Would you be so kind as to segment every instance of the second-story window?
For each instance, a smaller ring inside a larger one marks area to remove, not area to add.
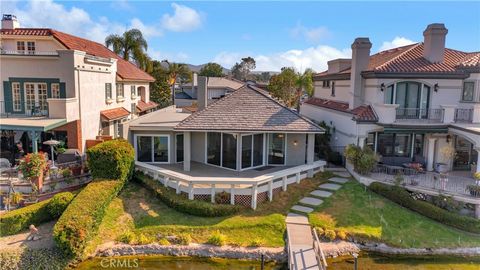
[[[12,83],[12,95],[13,111],[17,111],[15,112],[21,111],[21,96],[20,87],[20,83],[16,82],[14,83]]]
[[[136,97],[136,86],[135,85],[131,85],[131,97],[134,98]]]
[[[21,54],[24,54],[25,52],[25,42],[23,41],[17,41],[17,52]]]
[[[110,83],[105,83],[105,97],[107,102],[112,100],[112,84]]]
[[[323,80],[322,82],[322,86],[323,88],[327,88],[330,87],[330,81],[328,80]]]
[[[116,95],[117,99],[123,98],[124,96],[124,91],[123,84],[119,83],[117,83],[116,86]]]
[[[463,86],[462,95],[462,101],[473,101],[474,99],[474,82],[464,82]]]
[[[332,82],[331,85],[331,96],[334,97],[335,97],[335,82]]]
[[[136,114],[136,103],[131,103],[131,114]]]
[[[30,41],[28,42],[27,43],[27,50],[28,54],[35,54],[35,43],[36,42]]]
[[[52,85],[51,83],[52,98],[58,99],[59,97],[60,99],[60,91],[59,84],[57,83],[53,83]]]

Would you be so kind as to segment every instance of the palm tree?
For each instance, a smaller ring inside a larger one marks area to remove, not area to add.
[[[131,29],[121,34],[123,35],[112,34],[106,37],[105,42],[106,46],[108,47],[112,46],[113,51],[124,59],[128,61],[133,60],[141,69],[147,70],[150,61],[148,57],[145,52],[148,47],[147,42],[144,38],[140,30],[136,29]]]
[[[167,81],[169,85],[172,89],[172,104],[175,104],[175,84],[180,77],[186,81],[189,81],[191,77],[191,72],[187,65],[179,63],[171,63],[167,60],[163,60],[162,62],[164,62],[168,64],[167,73],[168,77]]]
[[[305,70],[303,74],[301,73],[297,73],[295,84],[296,88],[296,98],[295,100],[296,104],[297,112],[299,112],[300,106],[300,100],[302,95],[304,91],[310,96],[312,96],[314,87],[313,84],[313,80],[312,76],[313,74],[313,70],[309,68]]]

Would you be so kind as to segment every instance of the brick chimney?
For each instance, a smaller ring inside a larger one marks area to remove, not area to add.
[[[208,104],[208,98],[207,89],[208,81],[208,77],[202,76],[198,76],[197,79],[198,84],[197,91],[197,101],[198,109],[199,111],[205,109]]]
[[[368,38],[356,38],[351,46],[352,52],[351,68],[350,83],[350,87],[351,99],[349,103],[349,108],[352,109],[357,107],[363,104],[364,100],[364,96],[363,81],[361,74],[361,72],[367,69],[369,64],[370,48],[371,50],[372,45]]]
[[[3,14],[1,25],[1,28],[4,29],[15,29],[20,27],[20,25],[15,15],[9,14]]]
[[[427,26],[426,30],[423,32],[424,38],[424,47],[423,56],[429,61],[433,63],[439,63],[444,61],[445,42],[447,33],[448,33],[448,29],[446,29],[444,24],[439,23],[435,23]]]

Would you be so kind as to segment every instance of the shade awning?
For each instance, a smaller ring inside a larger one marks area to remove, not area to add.
[[[384,133],[414,133],[418,134],[433,133],[448,133],[448,128],[446,127],[430,127],[432,128],[426,127],[417,128],[409,127],[384,127]]]
[[[11,117],[7,118],[2,118],[0,121],[0,130],[8,130],[31,131],[37,131],[42,132],[54,129],[63,125],[67,123],[67,119],[54,119],[46,117]]]
[[[126,117],[130,115],[130,112],[123,107],[118,107],[120,108],[115,108],[101,111],[100,113],[103,120],[110,121],[121,119]]]

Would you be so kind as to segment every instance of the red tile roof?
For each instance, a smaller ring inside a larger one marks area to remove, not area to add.
[[[52,36],[53,37],[68,49],[83,51],[90,55],[108,58],[112,58],[117,59],[117,74],[122,80],[141,81],[154,81],[154,78],[128,61],[125,60],[110,50],[102,44],[68,34],[56,30],[45,28],[19,28],[15,29],[2,29],[0,34],[5,35]]]
[[[126,117],[131,113],[123,107],[118,107],[120,108],[115,108],[101,111],[100,113],[102,117],[103,118],[109,121],[120,119]]]
[[[464,52],[447,48],[445,50],[444,61],[441,63],[432,63],[423,57],[424,43],[417,43],[380,52],[371,56],[370,59],[368,69],[363,72],[396,73],[437,73],[454,74],[463,73],[462,68],[467,67],[471,68],[473,67],[480,68],[480,52],[470,53]],[[331,75],[326,71],[315,74],[315,78]],[[350,67],[334,74],[348,74],[352,71]]]
[[[351,114],[353,115],[353,120],[361,122],[372,122],[379,121],[373,109],[370,105],[363,105],[355,108],[351,110],[349,108],[349,104],[345,102],[329,100],[325,99],[317,98],[312,97],[304,102],[304,103],[315,106],[331,109]]]
[[[136,108],[141,112],[143,112],[157,107],[158,105],[158,104],[152,101],[150,101],[147,103],[141,100],[137,102]]]

